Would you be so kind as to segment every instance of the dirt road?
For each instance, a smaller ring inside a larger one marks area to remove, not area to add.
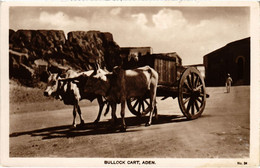
[[[250,86],[240,86],[238,87],[232,87],[231,93],[227,94],[223,87],[215,88],[206,88],[211,97],[207,101],[205,110],[199,119],[188,121],[183,117],[176,100],[169,99],[162,101],[157,97],[159,118],[158,122],[149,127],[144,126],[148,118],[144,117],[141,121],[134,117],[130,112],[126,112],[127,132],[120,132],[111,130],[109,121],[110,115],[101,118],[101,122],[96,126],[92,123],[97,115],[98,106],[90,106],[82,108],[83,116],[86,123],[82,129],[71,129],[72,119],[72,108],[68,108],[60,110],[19,113],[10,113],[10,157],[93,157],[152,158],[231,158],[248,157],[249,153],[249,120]],[[116,115],[120,117],[118,110]]]

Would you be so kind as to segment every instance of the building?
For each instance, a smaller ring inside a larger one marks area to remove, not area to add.
[[[40,74],[47,71],[48,66],[48,62],[46,62],[46,61],[42,59],[38,59],[34,61],[34,63],[36,67],[34,68],[36,68],[36,72],[39,74]]]
[[[48,68],[48,62],[42,59],[38,59],[34,61],[34,68],[36,73],[36,77],[38,81],[39,80],[42,81],[47,82],[48,76],[47,70]]]
[[[233,85],[250,85],[250,37],[247,38],[232,42],[223,47],[212,52],[204,56],[203,60],[205,67],[205,82],[207,86],[223,86],[225,85],[225,81],[228,73],[230,74],[233,80]]]

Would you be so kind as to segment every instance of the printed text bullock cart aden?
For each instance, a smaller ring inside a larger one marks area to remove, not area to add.
[[[197,68],[193,67],[185,67],[181,65],[181,61],[177,59],[180,58],[169,54],[152,54],[154,55],[143,56],[139,61],[139,66],[148,65],[154,68],[158,72],[159,76],[158,86],[157,91],[157,96],[163,97],[163,99],[170,97],[174,98],[178,97],[179,106],[182,112],[187,119],[195,119],[201,116],[201,115],[204,110],[206,102],[206,97],[209,97],[206,93],[204,80],[200,72]],[[132,114],[139,116],[142,111],[146,111],[150,103],[146,97],[142,98],[132,99],[127,100],[127,104],[129,109]]]

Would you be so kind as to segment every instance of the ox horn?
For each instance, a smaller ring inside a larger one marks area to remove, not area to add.
[[[94,74],[96,74],[98,69],[100,69],[100,67],[98,63],[96,61],[94,64],[94,68],[93,66],[94,70]]]
[[[49,70],[48,70],[46,71],[47,75],[49,75],[50,77],[51,73]]]

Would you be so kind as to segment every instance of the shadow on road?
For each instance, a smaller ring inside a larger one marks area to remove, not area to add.
[[[110,122],[112,121],[102,121],[97,124],[91,123],[87,123],[76,128],[74,128],[70,125],[67,125],[51,127],[29,131],[21,132],[17,132],[10,134],[10,137],[16,137],[24,135],[38,136],[42,137],[42,139],[65,138],[66,138],[91,135],[106,134],[118,133],[122,133],[124,132],[120,132],[120,124],[114,125]],[[144,127],[144,124],[149,120],[148,116],[144,116],[146,117],[139,118],[135,117],[131,117],[125,118],[126,123],[128,127],[131,127],[131,129],[127,129],[127,132],[135,132],[140,130],[136,130],[132,128],[140,127]],[[185,117],[177,115],[158,115],[158,120],[153,120],[153,124],[151,125],[163,124],[175,122],[181,122],[188,121]],[[121,118],[116,122],[121,123]]]

